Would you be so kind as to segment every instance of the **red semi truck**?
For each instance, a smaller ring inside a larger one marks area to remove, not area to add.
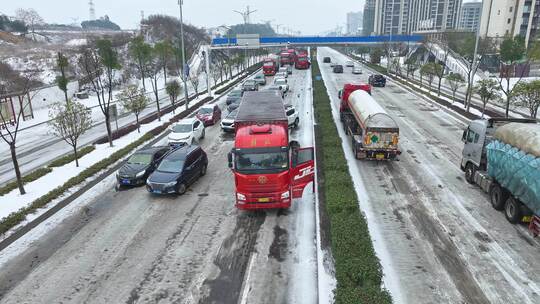
[[[272,76],[276,74],[279,69],[279,64],[278,66],[277,58],[271,57],[267,57],[269,58],[265,58],[263,62],[263,72],[265,76]]]
[[[242,98],[235,121],[235,140],[234,147],[228,155],[229,167],[233,170],[236,187],[236,207],[245,210],[255,209],[290,208],[293,198],[301,198],[304,188],[313,181],[315,168],[313,147],[300,148],[297,142],[289,142],[288,120],[283,103],[282,98],[272,91],[260,91],[258,92],[245,92]]]
[[[391,160],[395,160],[401,153],[398,147],[399,135],[399,127],[393,118],[370,96],[371,92],[371,86],[364,84],[357,85],[351,84],[346,84],[343,90],[339,90],[339,98],[341,99],[340,110],[340,119],[346,134],[352,136],[352,147],[354,155],[358,159]]]
[[[294,63],[294,55],[285,50],[280,53],[280,66],[291,65],[295,64]]]
[[[309,69],[310,65],[310,62],[308,57],[303,55],[296,57],[295,68],[298,69]]]

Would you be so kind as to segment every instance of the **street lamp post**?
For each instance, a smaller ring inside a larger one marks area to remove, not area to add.
[[[474,51],[471,65],[472,73],[472,79],[469,79],[465,103],[466,103],[467,110],[469,109],[471,100],[472,98],[472,91],[471,87],[474,82],[474,80],[477,68],[477,65],[479,65],[479,62],[477,62],[478,44],[479,44],[480,34],[481,23],[483,7],[483,2],[482,0],[481,8],[479,16],[478,26],[476,32],[476,37]]]
[[[188,77],[186,64],[185,55],[184,37],[183,26],[183,12],[182,10],[183,0],[178,0],[179,7],[180,13],[180,26],[181,42],[182,64],[182,77],[184,85],[184,89],[185,101],[186,110],[188,110],[188,102],[189,96],[187,86],[187,77]]]

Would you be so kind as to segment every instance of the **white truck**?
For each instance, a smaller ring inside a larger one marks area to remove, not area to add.
[[[535,120],[521,119],[492,118],[487,120],[473,120],[463,134],[464,147],[462,154],[461,168],[465,173],[466,182],[479,185],[489,196],[491,204],[496,210],[503,210],[508,221],[512,223],[529,222],[529,227],[535,237],[539,234],[540,226],[540,126]]]

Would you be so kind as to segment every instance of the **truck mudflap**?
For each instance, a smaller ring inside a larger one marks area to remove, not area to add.
[[[531,222],[529,224],[529,229],[534,237],[536,237],[540,235],[540,216],[534,215],[532,218]]]
[[[353,145],[353,152],[356,158],[356,159],[377,160],[398,160],[397,158],[402,152],[398,150],[384,150],[382,149],[378,150],[366,149]]]
[[[310,183],[314,181],[315,166],[314,157],[314,150],[312,146],[308,148],[302,148],[298,149],[293,152],[293,165],[291,171],[292,181],[292,190],[293,198],[301,198],[305,187]]]

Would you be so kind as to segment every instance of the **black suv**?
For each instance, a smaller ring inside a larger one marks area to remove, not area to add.
[[[335,65],[333,68],[333,72],[336,73],[343,73],[343,66],[341,65]]]
[[[147,189],[150,193],[161,194],[172,193],[181,194],[185,193],[189,185],[193,184],[197,179],[206,174],[208,163],[207,155],[200,146],[183,146],[176,149],[165,155],[159,166],[147,179]]]
[[[331,62],[331,58],[329,57],[324,57],[323,60],[324,63],[330,63]]]
[[[368,83],[374,87],[385,87],[386,82],[386,78],[382,75],[380,74],[376,74],[374,75],[370,75],[368,79]]]
[[[128,159],[118,171],[116,175],[117,181],[117,187],[124,186],[131,186],[144,185],[148,176],[152,173],[159,164],[162,158],[170,149],[168,146],[161,146],[159,147],[155,147],[145,148],[137,151],[132,155]]]

